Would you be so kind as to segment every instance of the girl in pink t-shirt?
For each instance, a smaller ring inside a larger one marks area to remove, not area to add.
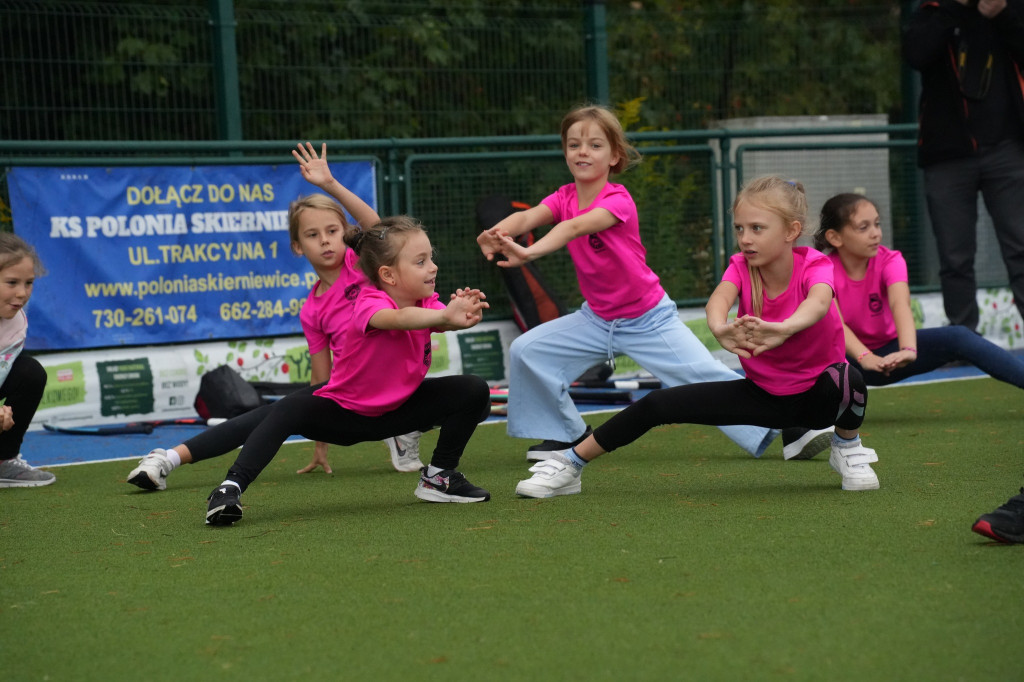
[[[515,267],[565,247],[572,258],[584,303],[581,309],[530,329],[511,343],[507,433],[516,438],[544,439],[527,449],[527,461],[541,461],[579,442],[590,432],[569,394],[569,386],[591,367],[620,355],[627,356],[668,386],[735,379],[739,376],[715,357],[680,320],[677,308],[646,261],[646,250],[641,242],[637,206],[624,186],[610,182],[610,176],[623,171],[639,158],[614,114],[603,107],[587,106],[571,110],[562,121],[561,134],[564,157],[574,180],[542,200],[539,205],[511,215],[478,236],[478,243],[489,261],[502,254],[501,267]],[[770,429],[738,423],[721,428],[726,435],[749,453],[759,457],[779,433]],[[554,225],[549,232],[526,249],[513,238],[545,225]]]
[[[57,478],[50,472],[32,467],[21,457],[20,450],[25,435],[41,401],[47,381],[47,373],[38,360],[22,352],[27,338],[28,323],[25,308],[32,293],[35,278],[45,272],[39,257],[31,246],[19,237],[10,233],[0,233],[0,488],[45,486],[54,483]]]
[[[864,195],[844,192],[831,198],[822,207],[819,227],[814,236],[816,249],[827,252],[834,268],[836,299],[845,321],[845,352],[849,361],[858,363],[867,385],[888,385],[935,369],[950,362],[959,361],[974,365],[996,379],[1024,389],[1024,361],[964,326],[956,325],[917,330],[911,308],[907,265],[901,253],[881,245],[882,227],[877,207]]]
[[[858,431],[865,414],[866,390],[859,372],[844,360],[842,323],[833,301],[832,270],[828,258],[811,248],[794,246],[806,221],[806,197],[802,187],[772,175],[753,180],[739,192],[733,207],[734,229],[740,252],[732,257],[722,280],[709,299],[706,310],[709,328],[725,349],[738,355],[747,378],[703,383],[656,390],[608,420],[574,448],[532,468],[533,478],[519,482],[516,493],[532,498],[580,492],[581,467],[599,455],[629,444],[656,426],[672,423],[723,424],[756,424],[772,428],[836,426],[830,449],[830,466],[841,475],[843,490],[877,490],[880,482],[869,464],[878,460],[874,451],[861,445]],[[732,323],[727,316],[738,300],[738,316]]]
[[[476,426],[490,415],[490,389],[482,378],[466,374],[425,379],[432,360],[430,333],[476,326],[488,305],[482,292],[468,288],[457,290],[445,306],[434,291],[437,271],[429,238],[420,223],[405,216],[390,217],[367,229],[351,227],[346,230],[345,243],[359,256],[359,265],[370,284],[359,289],[351,314],[343,325],[339,352],[327,382],[315,390],[292,393],[279,400],[246,440],[225,481],[208,496],[207,524],[228,526],[242,516],[240,496],[276,454],[282,443],[293,433],[310,439],[345,446],[440,427],[431,463],[422,469],[415,496],[430,502],[477,502],[489,500],[489,492],[470,483],[456,468]]]
[[[292,152],[298,161],[304,178],[328,194],[309,194],[290,203],[288,215],[289,241],[293,253],[306,258],[318,279],[310,291],[298,317],[308,345],[311,363],[310,387],[303,389],[310,392],[329,379],[333,363],[340,356],[343,325],[351,315],[356,292],[368,282],[357,264],[356,254],[343,241],[344,230],[349,225],[345,210],[363,227],[371,227],[381,220],[374,209],[334,178],[326,161],[326,143],[318,156],[311,144],[305,143]],[[240,447],[273,406],[273,402],[207,429],[177,446],[150,450],[128,475],[127,482],[145,490],[156,491],[165,490],[167,477],[179,466],[221,456]],[[418,471],[422,466],[418,453],[419,432],[387,438],[393,468],[402,472]],[[308,473],[321,465],[326,473],[332,473],[327,458],[328,443],[316,442],[311,462],[296,473]]]

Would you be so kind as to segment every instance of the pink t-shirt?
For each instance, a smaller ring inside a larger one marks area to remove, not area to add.
[[[350,319],[354,302],[361,288],[368,286],[368,281],[357,263],[357,256],[352,248],[347,248],[338,278],[332,286],[325,291],[320,292],[321,282],[317,282],[311,290],[299,314],[301,326],[309,347],[309,351],[312,356],[328,347],[331,351],[333,356],[337,357],[340,351],[344,329]]]
[[[15,360],[24,348],[27,335],[28,321],[24,309],[20,309],[11,319],[0,319],[0,386],[5,381]]]
[[[378,416],[397,408],[416,390],[429,370],[432,359],[430,329],[408,330],[385,330],[369,327],[369,320],[377,312],[384,309],[398,309],[397,304],[383,291],[371,286],[363,286],[355,301],[353,310],[343,334],[342,347],[336,356],[329,382],[314,393],[333,400],[345,408],[365,416]],[[442,310],[445,306],[435,292],[430,298],[419,300],[417,307]]]
[[[577,217],[599,207],[607,210],[620,222],[600,232],[580,236],[570,241],[567,246],[575,267],[581,293],[595,314],[606,320],[639,317],[653,308],[666,295],[658,277],[648,266],[645,259],[646,251],[640,239],[637,207],[629,193],[622,185],[607,182],[590,206],[580,210],[575,183],[566,185],[541,201],[551,210],[555,224]]]
[[[811,388],[828,365],[845,361],[845,347],[842,323],[834,302],[824,317],[813,325],[789,338],[780,346],[748,359],[739,358],[746,376],[772,395],[791,395],[803,392]],[[771,322],[780,322],[790,317],[805,299],[814,284],[824,283],[833,288],[833,270],[831,262],[824,254],[808,247],[795,247],[792,278],[786,290],[773,300],[765,296],[761,319]],[[738,316],[753,314],[750,273],[743,254],[734,254],[722,280],[734,283],[739,290]]]
[[[836,300],[846,323],[857,337],[870,349],[878,349],[898,336],[888,297],[888,287],[895,282],[909,282],[907,264],[900,252],[880,245],[877,255],[870,259],[864,279],[854,280],[847,275],[838,253],[833,251],[828,255],[834,266]]]

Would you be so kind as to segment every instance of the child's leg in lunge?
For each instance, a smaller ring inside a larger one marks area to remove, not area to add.
[[[842,489],[847,490],[870,490],[879,488],[879,481],[870,464],[879,460],[874,450],[864,447],[859,436],[859,430],[866,413],[867,392],[865,383],[858,369],[848,363],[837,363],[827,368],[810,391],[804,394],[807,413],[818,413],[823,406],[833,406],[835,432],[830,453],[830,466],[842,476]]]
[[[667,297],[658,306],[639,318],[623,322],[616,327],[613,340],[616,353],[626,354],[668,387],[701,383],[731,381],[743,378],[712,355],[704,345],[679,319],[676,305]],[[749,423],[734,422],[719,427],[726,436],[748,453],[760,457],[778,434],[775,430]]]
[[[456,375],[425,380],[413,395],[395,411],[383,417],[388,428],[401,433],[411,427],[422,431],[434,426],[440,427],[436,446],[429,464],[423,469],[415,494],[421,499],[434,502],[475,502],[488,500],[490,496],[487,491],[470,483],[459,469],[463,453],[478,424],[486,419],[490,412],[490,397],[488,385],[483,379],[473,375]]]
[[[656,390],[612,417],[580,444],[551,460],[532,467],[533,477],[518,484],[516,491],[521,496],[541,498],[581,492],[580,477],[583,466],[602,454],[632,443],[656,426],[673,423],[719,425],[742,424],[792,426],[801,422],[790,416],[793,411],[787,408],[794,401],[789,396],[772,396],[745,378],[731,381],[701,383]]]

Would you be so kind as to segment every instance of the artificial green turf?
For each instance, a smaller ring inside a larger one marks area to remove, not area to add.
[[[479,428],[460,467],[472,481],[492,491],[490,503],[431,505],[412,496],[416,475],[395,473],[381,443],[331,449],[334,475],[294,475],[311,454],[311,444],[288,445],[243,497],[245,517],[231,528],[204,526],[205,496],[223,477],[231,457],[183,467],[171,474],[167,492],[144,493],[123,482],[134,461],[57,468],[58,482],[46,488],[0,490],[0,675],[5,680],[441,680],[1021,680],[1024,622],[1024,546],[1000,546],[970,532],[973,519],[1005,502],[1024,481],[1022,395],[1015,387],[983,379],[871,391],[863,436],[879,452],[880,491],[844,492],[823,455],[812,461],[783,462],[778,444],[760,461],[747,457],[713,427],[665,426],[586,468],[582,494],[542,501],[515,498],[515,481],[526,477],[525,441],[509,439],[502,424]]]

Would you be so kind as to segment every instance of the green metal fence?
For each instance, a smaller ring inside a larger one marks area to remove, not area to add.
[[[672,297],[682,305],[701,305],[719,280],[725,261],[733,248],[728,210],[737,187],[755,174],[779,172],[805,183],[812,209],[817,209],[833,192],[862,191],[877,200],[886,220],[887,243],[905,251],[915,290],[935,289],[937,272],[929,230],[919,210],[918,172],[914,164],[914,125],[640,132],[630,136],[645,157],[641,163],[615,179],[625,184],[637,202],[648,259]],[[504,290],[498,270],[481,256],[474,240],[480,229],[476,204],[495,193],[531,205],[571,179],[562,159],[557,136],[342,141],[327,141],[333,159],[373,159],[377,174],[381,214],[408,212],[425,223],[440,257],[439,291],[473,284],[493,293]],[[291,140],[251,142],[154,142],[131,145],[132,155],[109,156],[109,147],[97,142],[33,143],[0,141],[0,165],[117,165],[261,163],[291,164]],[[539,261],[537,266],[572,308],[581,303],[572,265],[562,251]],[[493,297],[491,317],[506,318],[512,314],[504,295]],[[984,284],[1001,284],[999,271],[981,274]],[[0,177],[0,198],[7,192]]]

